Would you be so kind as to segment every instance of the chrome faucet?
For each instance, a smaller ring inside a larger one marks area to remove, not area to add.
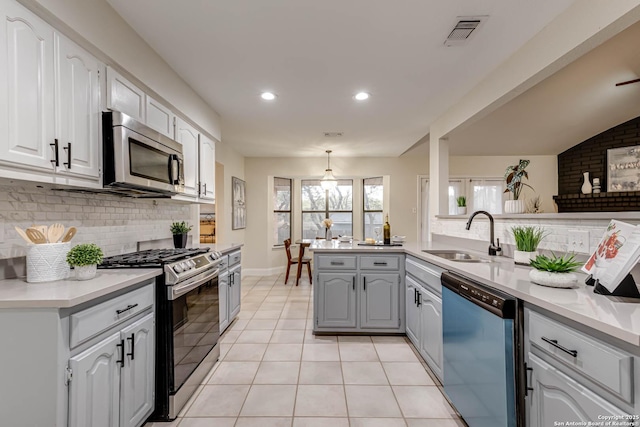
[[[502,255],[502,249],[499,244],[499,238],[497,241],[497,246],[494,242],[494,218],[489,212],[480,210],[475,212],[470,216],[468,221],[466,225],[466,230],[469,230],[472,222],[475,216],[479,214],[484,214],[489,218],[490,222],[490,244],[488,250],[488,255]]]

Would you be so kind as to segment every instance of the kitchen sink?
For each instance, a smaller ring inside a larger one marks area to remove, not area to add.
[[[451,261],[458,262],[485,263],[489,263],[490,260],[473,255],[466,252],[461,251],[449,250],[423,250],[423,252],[446,259]]]

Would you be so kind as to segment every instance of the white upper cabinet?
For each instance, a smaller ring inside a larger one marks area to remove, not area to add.
[[[146,107],[145,94],[142,90],[126,79],[110,67],[107,67],[107,108],[112,110],[119,111],[143,123],[146,123]]]
[[[158,102],[150,96],[146,95],[146,125],[172,139],[174,138],[174,125],[175,115],[170,109]]]
[[[100,102],[99,71],[101,67],[101,63],[87,52],[63,36],[55,35],[57,82],[56,93],[58,94],[56,108],[58,112],[59,160],[58,171],[63,174],[79,175],[100,180],[100,126]]]
[[[2,19],[0,31],[0,116],[0,161],[22,168],[43,170],[53,172],[55,167],[52,162],[55,158],[53,149],[54,139],[54,62],[53,31],[50,26],[15,1],[3,0],[0,4],[2,8]]]
[[[199,153],[199,167],[200,189],[200,199],[215,200],[215,142],[212,140],[201,134],[200,136]]]
[[[181,119],[177,117],[176,124],[175,140],[183,145],[185,188],[185,195],[195,197],[199,195],[198,186],[198,169],[199,163],[198,156],[199,132],[192,126]]]

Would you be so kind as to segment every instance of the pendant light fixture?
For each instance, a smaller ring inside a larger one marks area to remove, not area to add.
[[[326,150],[327,156],[327,168],[323,177],[321,181],[321,187],[325,190],[330,190],[334,189],[337,185],[337,181],[332,172],[330,165],[330,156],[331,150]]]

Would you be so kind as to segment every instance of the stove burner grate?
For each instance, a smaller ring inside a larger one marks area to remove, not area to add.
[[[104,258],[102,263],[97,267],[102,268],[146,268],[161,267],[163,264],[189,258],[208,252],[210,248],[178,248],[176,249],[153,249],[112,256]]]

